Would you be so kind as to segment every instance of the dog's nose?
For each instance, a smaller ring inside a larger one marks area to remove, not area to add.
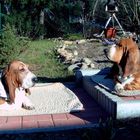
[[[109,50],[110,49],[104,49],[104,53],[107,54],[108,54]]]
[[[35,78],[32,78],[32,82],[35,83],[38,81],[37,77],[33,77]]]

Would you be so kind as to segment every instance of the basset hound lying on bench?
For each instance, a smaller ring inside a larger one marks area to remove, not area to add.
[[[28,65],[20,61],[16,60],[14,60],[3,70],[1,78],[0,87],[0,109],[7,110],[19,109],[22,107],[26,109],[34,109],[34,105],[32,103],[28,98],[26,95],[27,92],[30,93],[29,88],[34,86],[37,79],[37,77],[28,69]]]
[[[118,43],[113,45],[109,48],[105,50],[105,53],[108,59],[112,61],[114,64],[111,70],[110,76],[112,76],[116,83],[115,86],[115,90],[119,93],[123,91],[124,90],[140,90],[140,54],[139,49],[137,45],[133,39],[131,38],[122,38]]]

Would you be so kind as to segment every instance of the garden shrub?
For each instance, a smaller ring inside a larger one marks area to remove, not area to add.
[[[6,66],[4,65],[8,63],[12,60],[16,59],[17,57],[20,53],[20,52],[24,51],[25,48],[29,46],[28,45],[29,41],[26,38],[17,36],[15,28],[10,26],[9,24],[6,24],[4,27],[2,32],[0,36],[0,67]]]

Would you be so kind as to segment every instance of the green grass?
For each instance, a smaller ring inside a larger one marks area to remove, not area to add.
[[[84,39],[83,35],[79,33],[74,33],[76,34],[73,33],[69,33],[71,34],[67,34],[63,36],[65,38],[63,39],[69,40],[73,40],[71,41],[77,40]]]
[[[52,40],[37,40],[35,41],[31,41],[30,45],[29,46],[31,47],[27,48],[24,52],[22,52],[18,58],[19,59],[24,62],[29,64],[30,67],[33,72],[39,77],[46,78],[46,77],[52,79],[69,79],[67,78],[73,76],[73,73],[68,72],[67,70],[67,66],[66,66],[58,61],[55,49],[59,44],[60,42]]]

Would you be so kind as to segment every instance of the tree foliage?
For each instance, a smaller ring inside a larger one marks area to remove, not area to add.
[[[41,35],[48,37],[54,37],[58,36],[72,32],[77,32],[82,31],[82,27],[86,22],[90,22],[93,20],[95,20],[101,24],[105,24],[106,21],[108,17],[108,13],[106,12],[105,11],[105,4],[108,0],[5,0],[3,4],[6,10],[6,6],[9,8],[7,12],[5,9],[6,16],[5,17],[5,21],[10,23],[10,25],[15,26],[19,35],[22,35],[27,36],[33,38],[39,37]],[[117,13],[116,14],[123,27],[127,29],[130,26],[140,25],[140,5],[139,0],[118,0],[118,2],[119,12]],[[42,10],[44,13],[44,23],[40,25],[40,18]],[[90,24],[87,25],[91,26]],[[75,22],[78,21],[77,23]]]
[[[1,35],[0,42],[0,66],[3,66],[8,63],[12,60],[16,59],[17,56],[23,51],[24,51],[24,48],[25,50],[27,46],[28,48],[28,43],[29,43],[28,39],[25,39],[27,38],[17,36],[17,34],[15,28],[10,26],[9,24],[6,24],[3,29],[3,31]]]

